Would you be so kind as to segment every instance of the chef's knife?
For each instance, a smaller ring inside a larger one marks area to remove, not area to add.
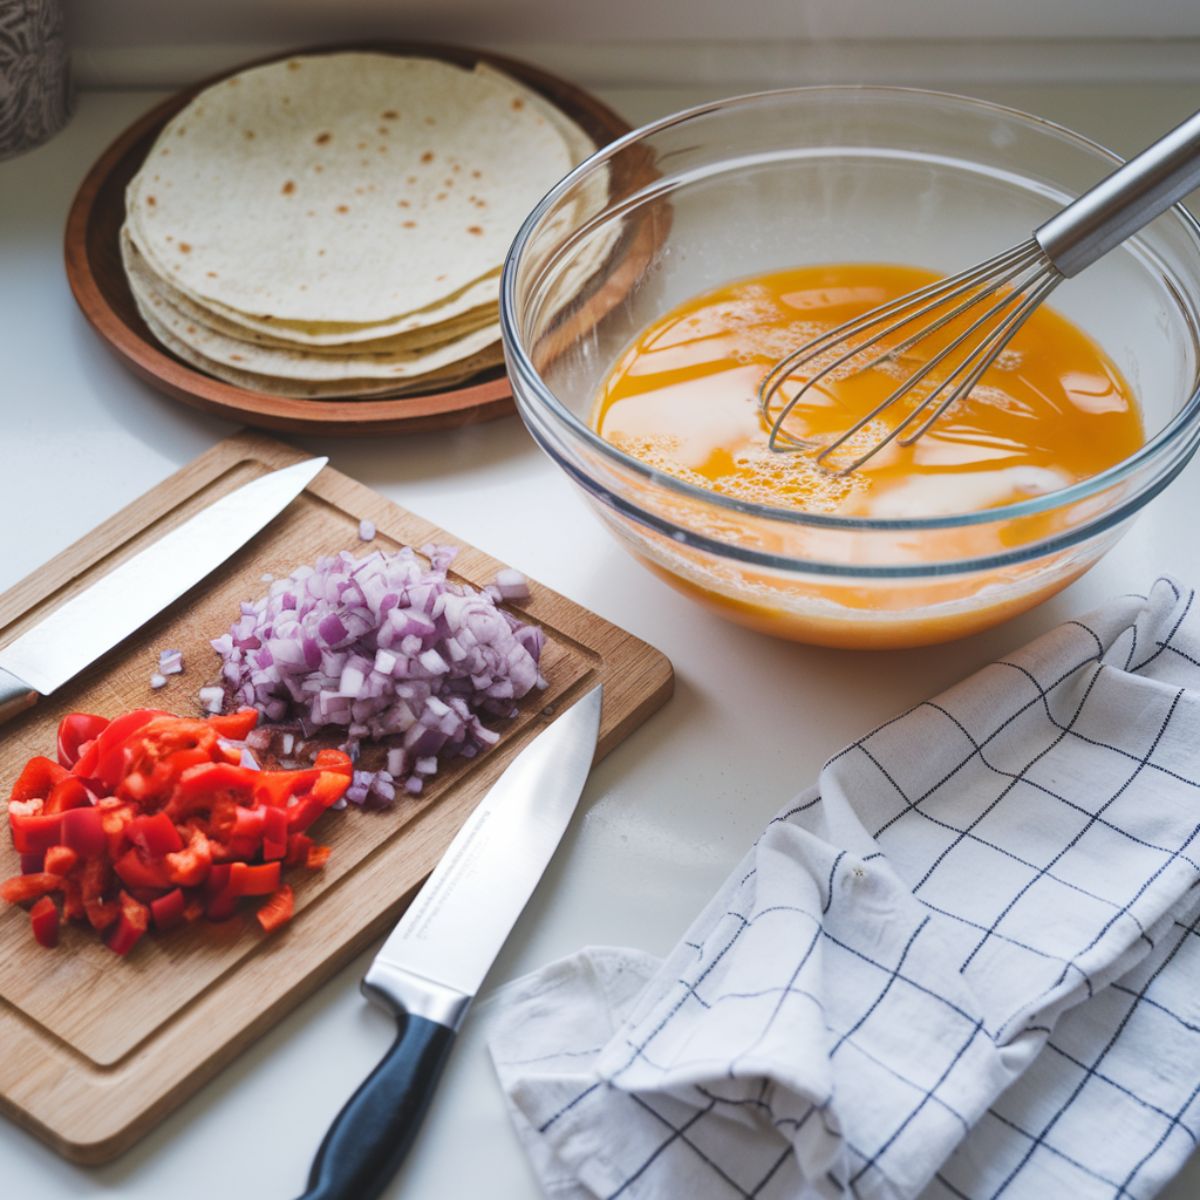
[[[412,1143],[458,1029],[475,994],[539,880],[573,814],[591,766],[599,731],[602,688],[599,684],[546,728],[513,760],[468,819],[375,958],[362,983],[365,994],[397,1016],[400,1031],[390,1051],[337,1115],[317,1153],[302,1200],[373,1200],[382,1192]]]
[[[238,550],[280,513],[329,461],[324,457],[310,459],[257,478],[218,500],[166,534],[59,607],[32,628],[0,650],[0,723],[30,706],[41,696],[49,695],[168,606]]]

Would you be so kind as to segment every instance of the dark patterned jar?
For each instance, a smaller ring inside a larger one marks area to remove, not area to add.
[[[0,160],[39,145],[66,124],[71,105],[69,62],[62,0],[0,0]]]

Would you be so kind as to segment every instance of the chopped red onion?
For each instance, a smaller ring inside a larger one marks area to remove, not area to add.
[[[230,631],[211,642],[223,661],[223,687],[201,689],[201,699],[210,712],[249,704],[272,722],[289,722],[306,737],[329,725],[346,729],[344,748],[357,762],[360,741],[388,742],[387,768],[379,772],[358,771],[345,797],[353,804],[387,806],[400,788],[415,796],[437,769],[439,757],[472,757],[498,740],[499,735],[482,724],[482,718],[515,716],[514,701],[546,685],[538,666],[545,638],[541,630],[496,607],[499,598],[528,599],[528,582],[518,572],[505,570],[482,592],[447,580],[447,569],[456,552],[451,547],[423,547],[427,567],[408,546],[393,554],[377,550],[358,558],[345,551],[294,571],[289,578],[273,580],[264,598],[244,603]]]
[[[364,518],[359,523],[358,535],[361,541],[366,542],[372,541],[376,536],[377,531],[374,523],[368,519]]]
[[[183,669],[182,652],[176,648],[160,651],[158,669],[159,673],[165,676],[182,673]]]
[[[525,601],[530,599],[530,592],[527,578],[521,573],[510,568],[504,568],[497,572],[495,580],[495,585],[502,599],[512,601]]]
[[[160,689],[166,685],[167,679],[163,674],[156,672],[150,676],[150,687],[156,690]]]

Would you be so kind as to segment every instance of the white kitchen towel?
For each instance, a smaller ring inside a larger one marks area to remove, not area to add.
[[[829,760],[815,787],[784,808],[664,963],[632,951],[590,949],[511,985],[494,998],[492,1052],[517,1125],[547,1193],[558,1200],[830,1197],[1043,1200],[1151,1196],[1195,1148],[1200,1127],[1200,622],[1192,592],[1164,578],[1144,597],[1121,597],[873,731]]]

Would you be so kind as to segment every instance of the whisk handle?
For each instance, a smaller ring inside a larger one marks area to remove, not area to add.
[[[1033,235],[1049,259],[1064,276],[1073,277],[1200,185],[1200,110],[1122,166],[1038,228]]]

